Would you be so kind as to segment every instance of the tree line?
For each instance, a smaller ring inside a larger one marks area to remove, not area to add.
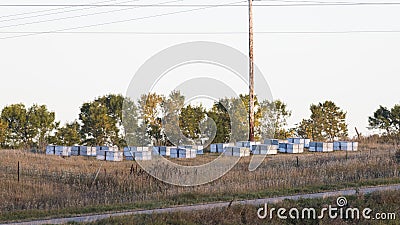
[[[80,108],[79,119],[62,125],[55,118],[55,113],[51,111],[44,105],[34,105],[28,108],[23,104],[15,104],[4,107],[1,112],[0,121],[0,144],[2,148],[19,149],[32,149],[43,150],[47,144],[72,146],[77,145],[100,146],[104,145],[121,147],[129,145],[170,145],[181,140],[201,140],[206,137],[213,137],[213,143],[226,142],[230,140],[239,141],[244,139],[248,129],[248,95],[241,95],[236,98],[224,98],[214,103],[212,107],[208,109],[201,105],[190,105],[184,106],[185,98],[179,91],[175,91],[166,96],[153,93],[141,96],[141,98],[135,101],[128,99],[121,95],[109,94],[83,104]],[[256,99],[255,112],[256,139],[261,140],[266,137],[273,137],[279,139],[284,139],[293,136],[308,138],[317,141],[333,140],[337,138],[347,138],[348,132],[346,121],[346,113],[332,101],[310,105],[311,116],[303,120],[293,128],[287,128],[287,120],[292,114],[285,103],[279,100],[271,101],[260,101]],[[400,106],[397,105],[391,110],[381,106],[369,119],[370,129],[382,129],[389,135],[398,138],[400,133]],[[243,105],[246,111],[233,110],[239,105]],[[232,120],[238,125],[232,128]],[[216,130],[209,129],[212,125],[216,126]],[[165,123],[166,119],[170,123]]]

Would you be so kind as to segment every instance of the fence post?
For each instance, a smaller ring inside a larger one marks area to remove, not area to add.
[[[18,182],[20,182],[20,163],[18,160],[18,167],[17,171],[18,175]]]

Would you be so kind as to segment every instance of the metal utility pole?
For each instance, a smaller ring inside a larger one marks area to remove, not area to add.
[[[254,65],[253,44],[253,22],[252,1],[254,0],[249,0],[249,141],[254,141],[254,121],[255,123],[254,114]]]

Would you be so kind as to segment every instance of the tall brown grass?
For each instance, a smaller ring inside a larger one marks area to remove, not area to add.
[[[336,184],[341,184],[373,181],[379,179],[392,179],[399,178],[399,166],[394,159],[394,152],[390,146],[374,144],[369,146],[361,145],[359,152],[346,153],[342,152],[316,154],[312,153],[297,155],[280,155],[268,157],[262,165],[254,172],[248,172],[249,158],[243,158],[233,169],[220,179],[205,185],[194,187],[179,187],[166,184],[148,175],[134,162],[130,161],[118,162],[101,162],[91,158],[81,157],[64,158],[31,153],[15,150],[0,150],[0,213],[6,213],[21,210],[47,210],[69,208],[93,207],[116,204],[127,204],[153,201],[180,204],[204,198],[211,200],[220,196],[232,196],[249,193],[256,193],[275,192],[279,190],[304,188]],[[182,165],[198,164],[203,161],[207,162],[215,156],[205,156],[192,160],[178,160]],[[17,165],[19,161],[21,166],[21,174],[20,181],[17,180]],[[299,165],[297,166],[296,157],[299,157]],[[99,176],[94,179],[99,170]]]
[[[271,220],[269,216],[265,219],[258,219],[257,212],[260,206],[239,205],[223,208],[217,208],[210,210],[206,210],[187,212],[180,212],[159,214],[147,215],[140,215],[117,217],[110,218],[86,224],[95,225],[144,224],[156,224],[160,225],[165,224],[196,224],[203,225],[226,224],[244,225],[249,224],[255,225],[260,224],[280,225],[287,224],[307,224],[314,225],[324,224],[345,225],[352,224],[356,225],[389,224],[399,224],[400,208],[400,191],[389,191],[385,192],[379,192],[364,196],[347,196],[349,203],[349,207],[361,209],[370,208],[374,211],[370,214],[373,218],[376,213],[396,213],[396,218],[383,220],[364,219],[361,215],[359,219],[342,219],[340,218],[332,219],[325,213],[323,219],[306,219],[300,220],[288,218],[287,220],[279,219],[275,213]],[[301,210],[305,208],[313,207],[318,211],[330,205],[335,206],[336,202],[336,198],[330,198],[326,199],[303,199],[296,201],[286,201],[275,204],[269,204],[267,208],[284,208],[288,210],[294,208]]]

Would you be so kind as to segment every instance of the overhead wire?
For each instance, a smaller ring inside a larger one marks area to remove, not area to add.
[[[0,4],[0,7],[58,7],[62,6],[75,7],[86,7],[90,6],[101,7],[131,7],[135,6],[158,7],[175,7],[173,8],[182,7],[204,7],[223,6],[216,4],[171,4],[167,5],[147,4],[125,4],[121,5],[105,4],[100,5],[100,4],[95,5],[91,4]],[[253,7],[277,7],[310,6],[350,6],[387,5],[400,5],[400,2],[339,2],[333,3],[309,3],[305,4],[301,3],[283,4],[254,4]],[[236,4],[238,5],[223,5],[226,7],[238,7],[249,6],[246,4],[240,4],[242,5]]]
[[[15,24],[10,25],[0,26],[0,29],[14,27],[29,25],[43,23],[56,21],[69,19],[73,19],[82,17],[86,17],[96,15],[98,15],[110,13],[123,11],[135,9],[144,7],[148,7],[146,6],[134,6],[136,7],[131,7],[120,9],[104,11],[105,12],[98,12],[86,14],[71,16],[64,17],[51,19],[42,20],[30,22]],[[172,0],[174,1],[169,1],[158,3],[161,4],[165,4],[182,1],[183,0]]]
[[[0,21],[1,22],[7,22],[19,20],[34,18],[47,16],[51,15],[55,15],[65,13],[81,11],[91,9],[96,8],[98,7],[93,6],[91,7],[82,8],[68,7],[64,7],[59,9],[55,9],[52,11],[59,10],[60,10],[68,8],[73,8],[75,9],[60,11],[62,12],[54,12],[42,14],[37,15],[27,16],[16,18],[1,20]],[[121,4],[134,1],[141,1],[139,0],[130,0],[128,1],[120,2],[117,4]],[[98,2],[100,3],[107,2],[112,2],[117,0],[107,0],[109,1]]]
[[[163,13],[147,16],[133,18],[109,22],[87,25],[76,27],[70,28],[66,28],[48,31],[39,33],[29,34],[20,35],[4,37],[0,38],[1,39],[6,39],[22,37],[30,36],[40,34],[44,34],[54,32],[58,32],[86,28],[100,26],[108,25],[118,23],[133,21],[155,18],[172,15],[183,13],[185,13],[213,8],[220,7],[224,5],[214,5],[212,6],[208,6],[200,8],[190,9],[186,10],[182,10],[173,12]],[[241,0],[243,1],[239,1],[228,3],[229,4],[236,4],[241,3],[246,1]]]
[[[122,34],[131,35],[242,35],[246,34],[247,36],[248,32],[235,31],[215,32],[148,32],[126,31],[88,31],[66,32],[60,31],[62,32],[38,31],[31,31],[1,32],[0,30],[0,34],[44,34],[42,33],[51,34],[117,34],[124,35]],[[256,34],[337,34],[360,33],[400,33],[400,30],[348,30],[344,31],[259,31],[253,32]]]
[[[96,2],[92,3],[93,6],[88,8],[81,9],[77,9],[59,12],[49,13],[30,16],[16,18],[4,20],[0,20],[2,22],[12,21],[25,19],[39,17],[50,15],[65,13],[70,12],[78,11],[95,8],[99,4],[109,2],[113,2],[117,0],[106,0],[108,1],[104,1]],[[24,13],[10,14],[11,15],[0,16],[0,19],[2,18],[9,17],[14,17],[22,15],[33,14],[44,12],[53,11],[63,10],[65,9],[74,8],[74,6],[67,6],[69,7],[64,7],[53,9],[44,10],[28,12]],[[257,1],[278,2],[297,2],[316,3],[328,3],[330,2],[323,1],[303,0],[254,0]],[[131,0],[129,1],[121,2],[117,3],[120,4],[133,1],[142,1],[140,0]],[[333,2],[336,3],[347,3],[345,2]],[[117,4],[112,4],[115,5]]]
[[[75,6],[66,6],[68,7],[63,7],[52,9],[40,10],[27,12],[21,13],[11,14],[0,16],[0,18],[15,17],[23,15],[26,15],[39,13],[53,11],[61,10],[71,8]],[[97,4],[109,2],[115,1],[117,0],[111,0],[107,1],[103,1],[91,3],[93,4]]]
[[[12,36],[0,38],[1,39],[5,39],[42,34],[117,34],[158,35],[199,35],[216,34],[220,35],[231,34],[247,34],[247,32],[234,32],[230,31],[226,32],[128,32],[103,31],[97,32],[86,31],[68,32],[67,31],[78,29],[93,27],[111,24],[146,19],[195,11],[217,7],[234,6],[238,6],[239,3],[248,2],[246,1],[239,1],[227,4],[211,5],[200,5],[205,7],[165,13],[122,20],[115,21],[69,28],[46,31],[9,31],[11,32],[4,31],[0,33],[5,34],[24,34],[22,35]],[[399,30],[350,30],[348,31],[266,31],[254,32],[257,34],[332,34],[355,33],[396,33],[400,32]],[[261,2],[265,1],[274,2],[304,2],[321,5],[327,4],[332,5],[343,4],[347,5],[352,4],[375,4],[373,3],[349,2],[338,2],[328,3],[320,1],[306,0],[255,0]],[[70,19],[79,17],[88,16],[119,11],[128,9],[117,9],[119,10],[114,10],[89,14],[80,15],[72,17],[65,17],[41,21],[37,21],[28,23],[18,24],[0,27],[1,28],[20,26],[37,23],[48,22],[65,19]],[[136,7],[168,6],[172,6],[170,3],[176,2],[181,0],[173,1],[160,3],[157,5],[153,4],[149,5],[136,5]],[[400,2],[390,2],[391,4],[400,4]],[[389,2],[381,2],[380,4],[385,4]],[[122,5],[113,5],[117,7]],[[196,5],[191,5],[189,6],[193,7]]]

